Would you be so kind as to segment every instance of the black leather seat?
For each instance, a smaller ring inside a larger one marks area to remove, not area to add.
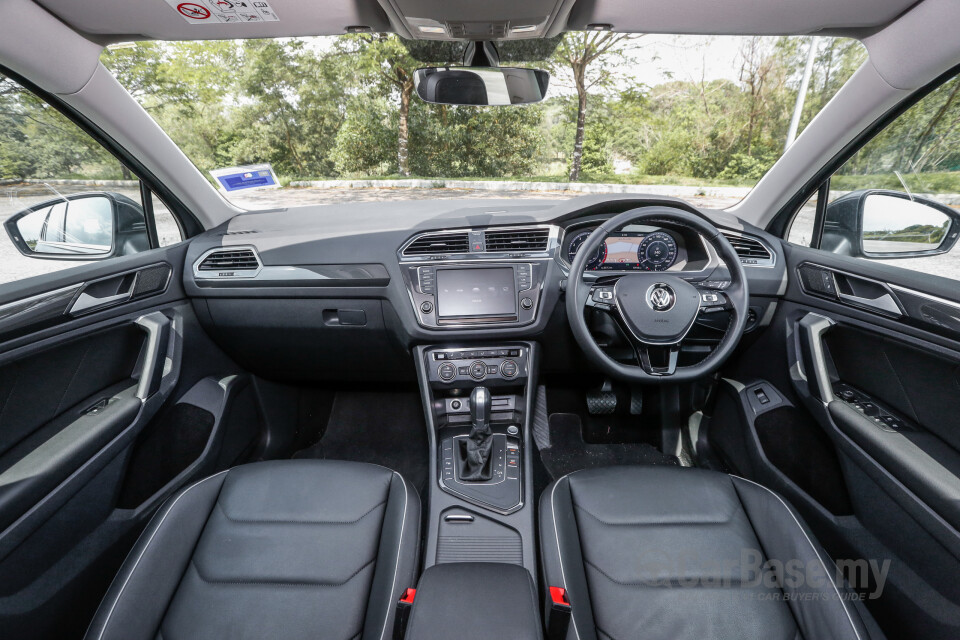
[[[714,472],[689,468],[651,467],[613,467],[576,472],[560,479],[545,490],[540,504],[541,552],[547,586],[564,587],[573,610],[566,637],[584,639],[699,639],[704,638],[784,640],[798,639],[864,640],[877,637],[874,623],[840,595],[846,592],[832,581],[837,569],[793,511],[778,495],[750,481]],[[789,561],[799,561],[804,581],[778,580],[771,571],[777,564],[790,570]],[[869,619],[871,636],[864,621]]]
[[[217,474],[180,491],[161,508],[131,552],[100,607],[87,634],[87,639],[206,639],[391,639],[396,604],[403,591],[415,583],[419,533],[419,498],[399,474],[375,465],[334,461],[294,460],[250,464]]]

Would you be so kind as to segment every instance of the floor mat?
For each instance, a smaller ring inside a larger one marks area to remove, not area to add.
[[[346,460],[378,464],[399,472],[424,495],[428,479],[429,452],[422,404],[418,392],[338,392],[335,397],[328,422],[319,442],[294,454],[293,458],[310,458]]]
[[[540,450],[541,458],[551,477],[555,479],[577,470],[606,466],[625,465],[679,465],[679,460],[674,456],[664,454],[648,443],[627,443],[589,444],[583,440],[581,420],[578,415],[570,413],[553,413],[549,417],[550,447]]]

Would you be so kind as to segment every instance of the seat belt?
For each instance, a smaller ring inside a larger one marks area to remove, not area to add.
[[[549,587],[551,599],[547,632],[548,640],[565,640],[572,615],[572,608],[565,589],[560,587],[554,587]]]
[[[416,593],[416,589],[408,588],[404,592],[397,604],[397,608],[393,636],[393,640],[403,640]]]

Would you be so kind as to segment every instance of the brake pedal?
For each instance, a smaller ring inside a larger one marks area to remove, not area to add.
[[[616,394],[613,390],[611,381],[606,379],[599,389],[592,390],[588,390],[586,394],[586,401],[589,414],[594,415],[609,415],[614,414],[617,408],[617,398]]]

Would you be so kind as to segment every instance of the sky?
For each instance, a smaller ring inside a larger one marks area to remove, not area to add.
[[[739,71],[738,53],[744,38],[736,36],[697,36],[645,35],[637,41],[637,53],[638,63],[630,69],[630,75],[651,86],[674,79],[679,80],[699,81],[702,77],[708,81],[718,79],[737,80]]]

